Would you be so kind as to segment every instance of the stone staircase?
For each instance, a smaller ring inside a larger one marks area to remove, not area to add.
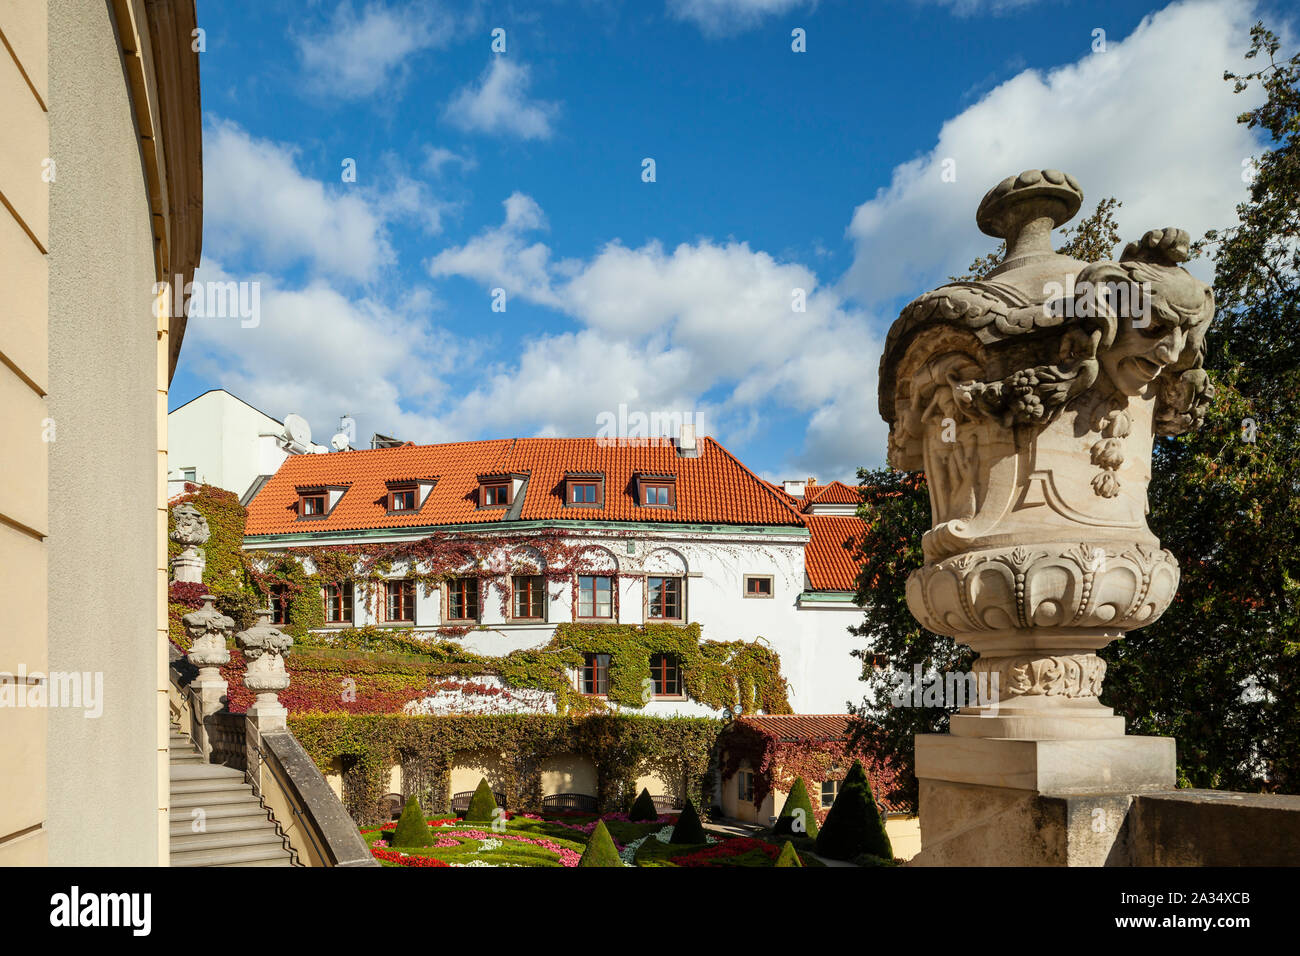
[[[170,865],[182,867],[224,866],[300,866],[283,835],[241,771],[206,763],[194,743],[173,724],[169,741],[171,818],[170,827]],[[195,822],[202,819],[201,832],[195,832]]]

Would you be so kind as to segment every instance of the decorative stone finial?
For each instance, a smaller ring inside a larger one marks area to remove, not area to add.
[[[182,553],[173,560],[173,580],[177,582],[202,583],[202,577],[206,564],[206,559],[201,546],[207,543],[210,537],[210,532],[206,517],[189,502],[173,507],[174,528],[170,535],[171,540],[183,545]]]
[[[192,643],[186,656],[199,670],[199,675],[190,685],[200,696],[205,716],[224,709],[228,687],[227,682],[220,676],[220,668],[231,661],[227,641],[233,631],[234,623],[233,619],[220,613],[214,606],[215,596],[208,594],[203,596],[203,608],[184,615],[181,621]]]
[[[248,710],[248,717],[257,720],[262,731],[284,727],[287,711],[278,700],[278,692],[290,687],[290,677],[284,665],[293,643],[292,637],[284,633],[270,623],[271,611],[264,608],[257,612],[258,621],[254,626],[236,635],[236,642],[246,657],[245,686],[257,694],[255,702]]]
[[[1052,170],[1031,170],[1003,181],[986,195],[976,218],[982,231],[1008,240],[1007,258],[984,280],[955,282],[923,295],[905,307],[888,334],[879,374],[881,414],[890,425],[889,460],[897,469],[925,471],[931,496],[932,528],[922,537],[925,565],[907,581],[908,607],[926,628],[968,644],[981,654],[975,669],[998,673],[1001,704],[996,710],[966,708],[950,722],[952,735],[1032,739],[1122,736],[1124,721],[1098,702],[1105,666],[1095,652],[1123,632],[1155,621],[1171,602],[1179,580],[1177,562],[1146,525],[1153,435],[1175,435],[1200,425],[1213,392],[1202,366],[1205,332],[1215,309],[1212,291],[1178,265],[1188,257],[1188,233],[1172,228],[1153,230],[1127,246],[1119,261],[1088,264],[1051,251],[1050,232],[1078,211],[1083,192],[1072,176]]]

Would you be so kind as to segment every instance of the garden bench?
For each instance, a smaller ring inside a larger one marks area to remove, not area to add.
[[[589,812],[595,812],[598,808],[596,796],[573,793],[560,793],[544,796],[542,800],[542,806],[544,810],[573,810]]]
[[[451,801],[451,810],[462,812],[468,810],[474,791],[464,791],[453,794]],[[506,807],[505,797],[504,793],[494,791],[493,795],[497,806],[503,809]]]

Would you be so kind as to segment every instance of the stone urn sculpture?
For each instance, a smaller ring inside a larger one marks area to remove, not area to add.
[[[206,560],[202,547],[210,539],[210,530],[205,516],[191,504],[186,503],[173,507],[174,528],[169,537],[183,546],[181,552],[172,562],[174,582],[202,583]]]
[[[906,581],[908,608],[925,627],[977,650],[975,669],[997,693],[951,717],[950,737],[1024,741],[1159,741],[1157,760],[1112,746],[1096,761],[1097,747],[1054,748],[1058,759],[1075,765],[1078,788],[1092,771],[1109,786],[1172,786],[1173,741],[1159,738],[1124,738],[1123,720],[1100,702],[1106,666],[1096,652],[1116,637],[1156,620],[1170,604],[1179,582],[1178,565],[1146,523],[1154,435],[1176,435],[1200,424],[1213,393],[1202,364],[1205,332],[1215,310],[1211,289],[1180,267],[1188,257],[1189,234],[1175,228],[1153,229],[1125,248],[1118,262],[1084,263],[1052,251],[1051,232],[1079,211],[1083,192],[1072,176],[1051,169],[1029,170],[1000,182],[982,199],[975,218],[982,232],[1006,240],[1007,256],[985,279],[949,283],[907,304],[888,333],[879,373],[880,412],[890,426],[888,460],[896,469],[925,471],[931,499],[932,525],[922,538],[925,564]],[[922,781],[922,825],[924,834],[926,779],[1004,786],[1016,779],[1042,789],[1045,747],[1033,748],[1038,760],[1028,778],[1022,762],[995,772],[997,747],[976,748],[933,737],[917,739],[917,772]]]
[[[293,639],[270,623],[271,612],[268,608],[257,611],[258,623],[236,635],[236,640],[246,659],[245,686],[257,694],[254,704],[247,711],[248,717],[257,721],[262,731],[284,728],[287,711],[278,700],[278,693],[290,686],[290,678],[285,666],[285,660],[293,643]]]
[[[220,668],[230,662],[230,654],[226,644],[234,628],[234,620],[214,608],[215,596],[208,594],[202,596],[203,606],[199,609],[182,616],[182,623],[191,642],[187,657],[200,671],[190,686],[199,696],[205,717],[226,708],[227,683],[220,673]]]

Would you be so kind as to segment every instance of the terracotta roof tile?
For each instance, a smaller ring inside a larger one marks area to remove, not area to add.
[[[856,582],[859,566],[853,557],[853,553],[842,545],[856,538],[864,531],[864,522],[857,516],[804,514],[803,519],[810,532],[811,538],[805,550],[805,567],[813,590],[827,590],[848,591],[856,590]]]
[[[826,715],[806,714],[785,715],[749,715],[737,717],[736,721],[781,741],[790,742],[804,740],[825,741],[842,739],[847,736],[853,717],[843,714]]]
[[[519,438],[290,456],[249,505],[246,535],[491,523],[501,521],[507,510],[475,506],[480,474],[529,473],[519,520],[570,520],[800,526],[805,522],[767,482],[762,481],[718,443],[705,436],[699,457],[681,457],[672,445],[614,446],[600,443],[594,438]],[[414,475],[439,479],[420,510],[389,516],[383,502],[389,481]],[[298,520],[296,487],[325,484],[351,486],[327,517],[306,522]],[[578,472],[600,472],[605,477],[605,503],[601,508],[566,508],[562,476]],[[677,505],[675,509],[638,507],[633,477],[637,472],[675,475]]]
[[[861,500],[858,489],[837,480],[827,485],[811,486],[806,487],[803,502],[805,506],[812,504],[858,504]]]

